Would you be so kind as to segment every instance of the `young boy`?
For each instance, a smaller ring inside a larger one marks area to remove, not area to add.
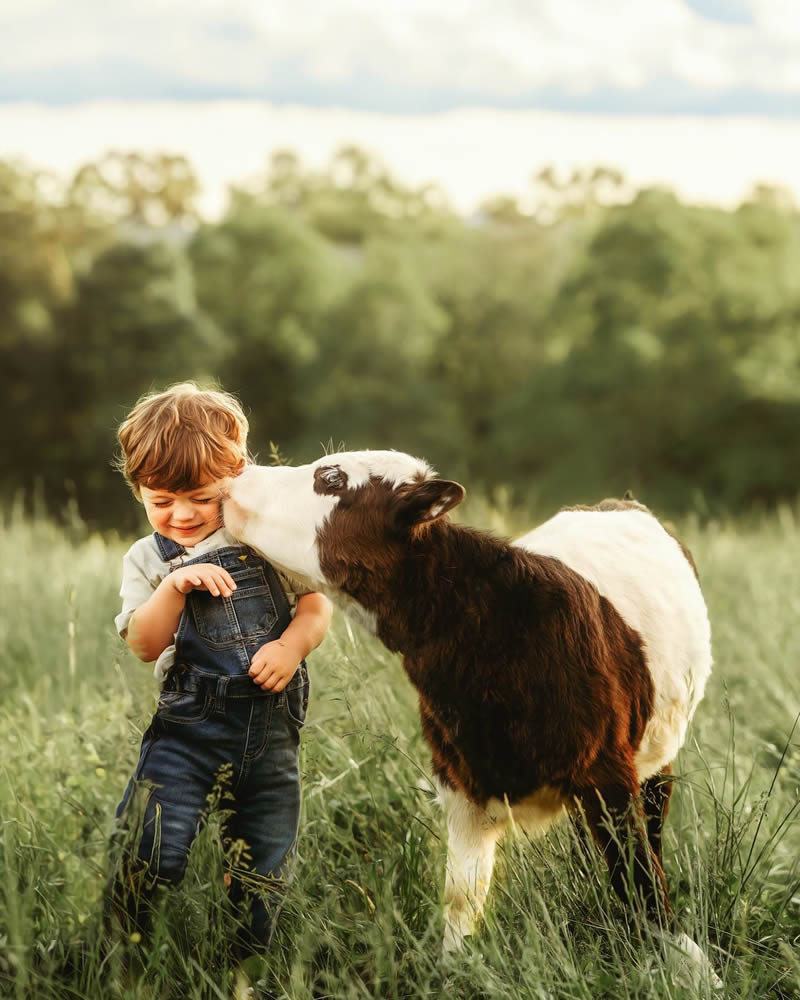
[[[122,610],[116,619],[117,628],[135,654],[145,662],[153,661],[162,690],[156,713],[143,736],[138,764],[116,812],[115,837],[121,854],[113,881],[112,902],[133,929],[145,929],[149,899],[158,884],[176,884],[184,875],[189,851],[221,767],[229,769],[234,803],[227,833],[246,842],[248,860],[231,873],[230,897],[238,904],[244,896],[244,883],[266,886],[281,878],[295,847],[300,803],[298,744],[307,704],[308,679],[304,657],[320,643],[330,622],[331,606],[322,594],[301,592],[256,553],[238,543],[224,530],[222,504],[227,483],[246,466],[247,421],[236,399],[221,391],[202,391],[189,382],[141,399],[119,429],[121,471],[144,508],[154,533],[135,542],[123,559]],[[253,896],[251,914],[252,944],[265,943],[269,933],[268,912],[261,895]]]

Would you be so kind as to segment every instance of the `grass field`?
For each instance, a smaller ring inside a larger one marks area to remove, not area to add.
[[[698,991],[671,981],[647,934],[626,923],[622,908],[610,895],[604,871],[566,825],[544,841],[505,840],[484,926],[466,953],[443,964],[439,959],[444,852],[441,816],[428,781],[428,753],[419,733],[414,694],[398,661],[373,640],[338,616],[327,640],[311,659],[312,704],[302,750],[304,806],[298,862],[272,950],[258,971],[275,997],[631,998],[699,996]],[[119,978],[114,960],[100,948],[101,904],[111,817],[137,756],[139,739],[156,701],[151,672],[128,653],[113,631],[123,541],[87,535],[79,523],[66,530],[10,513],[2,526],[0,761],[0,995],[15,998],[229,998],[233,965],[225,945],[232,928],[224,905],[223,852],[215,813],[197,844],[184,885],[172,893],[150,947],[129,943],[140,959],[138,973]],[[725,982],[724,997],[800,998],[800,726],[792,731],[800,708],[800,525],[790,509],[747,524],[686,524],[679,528],[694,551],[711,611],[716,669],[677,765],[678,783],[665,839],[665,864],[675,907],[685,928],[704,946]],[[490,519],[475,508],[472,521]]]

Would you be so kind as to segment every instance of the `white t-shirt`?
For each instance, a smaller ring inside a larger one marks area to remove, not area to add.
[[[132,545],[123,558],[123,569],[120,593],[122,600],[122,609],[115,619],[115,624],[120,636],[125,637],[130,620],[135,610],[149,598],[172,568],[216,549],[240,544],[224,528],[220,528],[194,546],[185,548],[185,554],[171,563],[163,559],[152,534],[139,539]],[[309,592],[276,569],[276,573],[288,600],[291,614],[295,612],[297,598]],[[175,642],[163,650],[155,663],[154,674],[162,684],[166,674],[175,661]]]

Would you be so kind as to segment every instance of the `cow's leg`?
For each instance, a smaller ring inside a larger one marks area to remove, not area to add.
[[[444,951],[455,951],[461,946],[464,937],[471,934],[482,912],[492,876],[496,843],[502,833],[505,824],[491,819],[484,810],[469,800],[462,792],[442,787],[441,794],[447,820],[448,836],[446,878],[444,895],[445,925],[443,947]]]
[[[644,810],[648,840],[653,854],[663,869],[662,850],[662,838],[663,824],[668,812],[673,786],[672,777],[672,764],[665,766],[659,773],[646,780],[642,786],[642,802]],[[677,956],[678,965],[682,964],[709,981],[715,989],[720,989],[723,985],[700,946],[691,938],[675,926],[668,945]]]
[[[642,786],[642,800],[646,822],[647,835],[653,854],[662,866],[662,834],[663,824],[667,814],[673,785],[671,778],[672,772],[672,765],[666,765],[659,773],[647,779]]]
[[[671,786],[666,782],[645,784],[643,800],[639,800],[637,787],[631,773],[630,780],[624,783],[618,781],[603,788],[588,789],[579,796],[591,831],[608,864],[612,885],[624,903],[632,903],[630,889],[643,905],[648,919],[655,930],[665,932],[668,959],[676,975],[694,984],[699,980],[708,982],[716,989],[722,988],[722,983],[702,949],[676,926],[669,901],[666,882],[661,863],[661,829],[668,805]],[[632,866],[629,874],[627,858],[632,851]]]
[[[586,789],[579,796],[591,832],[607,863],[613,888],[624,902],[632,904],[631,893],[643,904],[648,919],[661,926],[671,926],[673,919],[668,897],[666,883],[659,859],[651,848],[638,796],[638,784],[632,770],[626,783],[617,772],[615,781],[602,787]],[[628,851],[631,855],[632,863],[630,872],[627,863]]]

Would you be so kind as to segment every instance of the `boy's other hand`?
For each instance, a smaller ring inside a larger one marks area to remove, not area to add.
[[[265,644],[258,649],[252,658],[249,673],[253,682],[263,689],[278,693],[284,689],[298,668],[302,656],[289,645],[282,640],[275,640]]]
[[[236,588],[233,578],[226,570],[215,564],[200,564],[180,568],[172,572],[168,578],[177,592],[185,595],[195,589],[203,589],[208,591],[214,596],[229,597]]]

